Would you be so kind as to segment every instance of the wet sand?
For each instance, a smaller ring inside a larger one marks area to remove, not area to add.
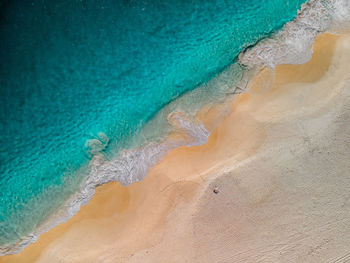
[[[350,128],[350,34],[338,36],[323,33],[315,42],[313,60],[303,65],[279,65],[275,71],[264,69],[250,81],[248,92],[236,96],[235,101],[202,110],[197,117],[208,127],[213,123],[222,109],[230,108],[230,113],[212,133],[207,144],[194,147],[183,147],[173,150],[157,165],[153,168],[145,180],[125,187],[113,182],[99,187],[91,202],[70,220],[40,236],[37,242],[29,246],[20,254],[1,257],[0,262],[165,262],[329,262],[346,262],[350,260]]]

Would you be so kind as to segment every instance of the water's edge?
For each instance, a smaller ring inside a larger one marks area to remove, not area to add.
[[[7,246],[0,246],[0,256],[19,253],[28,245],[35,242],[41,234],[48,231],[59,224],[68,220],[79,211],[80,207],[87,204],[93,196],[97,186],[114,181],[118,181],[126,185],[142,180],[153,166],[159,162],[172,149],[183,146],[193,146],[205,144],[208,140],[210,133],[203,124],[198,121],[195,116],[199,109],[207,104],[220,102],[224,100],[233,100],[235,94],[244,92],[250,77],[264,67],[274,68],[279,64],[303,64],[310,60],[312,55],[312,45],[317,35],[324,32],[339,32],[350,27],[350,0],[327,1],[317,0],[311,0],[302,6],[296,18],[292,21],[287,23],[281,30],[270,37],[262,40],[255,45],[240,53],[238,63],[233,64],[218,76],[206,84],[211,89],[221,89],[217,96],[203,101],[197,101],[194,106],[184,106],[201,92],[206,92],[199,88],[184,95],[168,105],[150,122],[166,121],[170,128],[168,132],[174,132],[181,135],[174,139],[164,139],[159,142],[150,142],[142,147],[123,151],[116,159],[106,160],[101,152],[108,143],[108,137],[101,132],[97,138],[86,142],[93,157],[89,165],[90,173],[81,184],[80,191],[71,196],[63,206],[33,233],[23,238],[20,242]],[[147,124],[144,130],[147,130]]]

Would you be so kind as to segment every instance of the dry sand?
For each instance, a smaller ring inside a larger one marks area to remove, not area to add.
[[[213,109],[204,109],[198,116],[207,125],[211,125],[219,108],[231,107],[231,112],[214,131],[205,145],[191,148],[184,147],[173,150],[158,165],[153,168],[145,180],[123,188],[116,182],[99,187],[91,202],[69,221],[40,236],[37,242],[29,246],[20,254],[0,258],[0,262],[95,262],[205,263],[258,262],[350,262],[350,52],[350,35],[339,36],[323,34],[315,42],[313,59],[305,65],[279,65],[275,71],[264,69],[250,83],[250,91],[237,96],[233,103],[218,106]],[[218,194],[213,193],[213,189],[218,189]]]

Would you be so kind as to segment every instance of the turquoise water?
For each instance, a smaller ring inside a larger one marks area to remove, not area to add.
[[[42,0],[26,1],[12,0],[0,6],[0,160],[0,246],[17,242],[24,236],[31,233],[72,194],[78,190],[80,182],[88,172],[87,165],[91,157],[85,143],[102,131],[109,139],[108,147],[102,151],[117,151],[128,146],[128,140],[142,128],[157,112],[174,99],[213,78],[233,62],[241,50],[282,27],[286,22],[294,18],[304,0],[207,0],[180,1],[176,0],[159,1],[143,0]]]

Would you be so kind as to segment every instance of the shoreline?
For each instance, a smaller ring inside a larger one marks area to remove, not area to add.
[[[217,106],[231,108],[231,112],[211,134],[208,143],[201,146],[177,148],[168,153],[162,161],[154,167],[145,179],[124,188],[117,183],[111,183],[98,187],[92,200],[68,221],[41,235],[37,242],[26,247],[22,253],[15,255],[0,257],[0,262],[46,262],[44,258],[64,262],[128,262],[139,262],[147,257],[148,262],[164,262],[168,252],[174,253],[174,261],[198,259],[188,247],[193,247],[193,231],[198,227],[192,217],[200,218],[206,226],[211,224],[207,220],[221,211],[205,209],[215,196],[223,198],[221,205],[230,200],[224,190],[225,184],[218,179],[228,178],[227,173],[256,162],[268,141],[274,140],[282,143],[278,133],[282,131],[291,137],[298,136],[296,131],[288,131],[278,126],[280,121],[296,120],[300,122],[308,116],[324,116],[336,102],[342,89],[321,89],[315,84],[325,85],[332,81],[338,85],[340,80],[331,77],[329,71],[339,72],[340,55],[349,55],[344,42],[349,41],[349,36],[338,36],[323,34],[317,37],[314,56],[310,62],[302,65],[278,65],[275,71],[264,69],[249,82],[249,92],[237,96],[232,104]],[[262,182],[259,178],[251,179],[254,191],[250,188],[249,195],[244,195],[239,208],[244,210],[253,202],[256,207],[270,199],[277,190],[271,189],[268,182]],[[197,117],[207,125],[213,122],[218,112],[213,108],[207,112],[204,108]],[[244,222],[232,216],[226,220],[245,225]],[[231,177],[227,185],[238,184]],[[301,109],[292,108],[299,103],[304,104]],[[212,189],[218,187],[219,193],[214,196]],[[270,83],[273,87],[267,87],[260,83]],[[253,198],[244,203],[244,198]],[[303,91],[308,91],[308,95],[302,95]],[[240,192],[237,185],[233,188]],[[204,247],[207,240],[203,238]],[[344,46],[342,51],[339,42]],[[277,125],[277,131],[272,130]]]
[[[80,207],[86,205],[93,196],[97,187],[103,184],[113,181],[121,182],[124,186],[144,179],[152,167],[160,161],[171,150],[179,147],[201,145],[206,142],[210,133],[227,115],[231,110],[229,105],[221,104],[222,100],[231,101],[233,95],[245,90],[247,83],[257,70],[267,67],[274,69],[277,64],[298,64],[306,62],[310,58],[312,53],[311,46],[316,36],[321,32],[346,27],[348,20],[346,13],[347,4],[342,0],[322,3],[317,0],[311,0],[302,5],[295,19],[285,24],[283,28],[269,37],[262,40],[253,47],[243,51],[240,55],[240,63],[234,63],[228,68],[206,84],[204,89],[198,88],[169,104],[153,119],[149,121],[140,134],[135,137],[136,145],[143,144],[142,142],[146,138],[150,142],[143,146],[122,151],[117,158],[107,161],[99,151],[101,144],[108,143],[108,138],[102,133],[98,134],[98,138],[86,142],[95,154],[89,164],[90,172],[81,185],[80,190],[76,192],[47,220],[40,224],[34,232],[26,236],[19,242],[10,246],[0,247],[1,254],[10,254],[18,251],[22,251],[24,247],[36,241],[41,234],[68,220],[79,211]],[[157,125],[163,129],[167,130],[163,125],[171,125],[170,131],[163,132],[167,135],[165,139],[160,141],[152,135],[153,125]],[[242,74],[242,65],[247,68]],[[218,95],[212,89],[219,90]],[[196,117],[192,116],[200,109]],[[206,110],[211,111],[207,117]],[[189,109],[190,115],[185,114]],[[199,123],[196,118],[200,119]]]

